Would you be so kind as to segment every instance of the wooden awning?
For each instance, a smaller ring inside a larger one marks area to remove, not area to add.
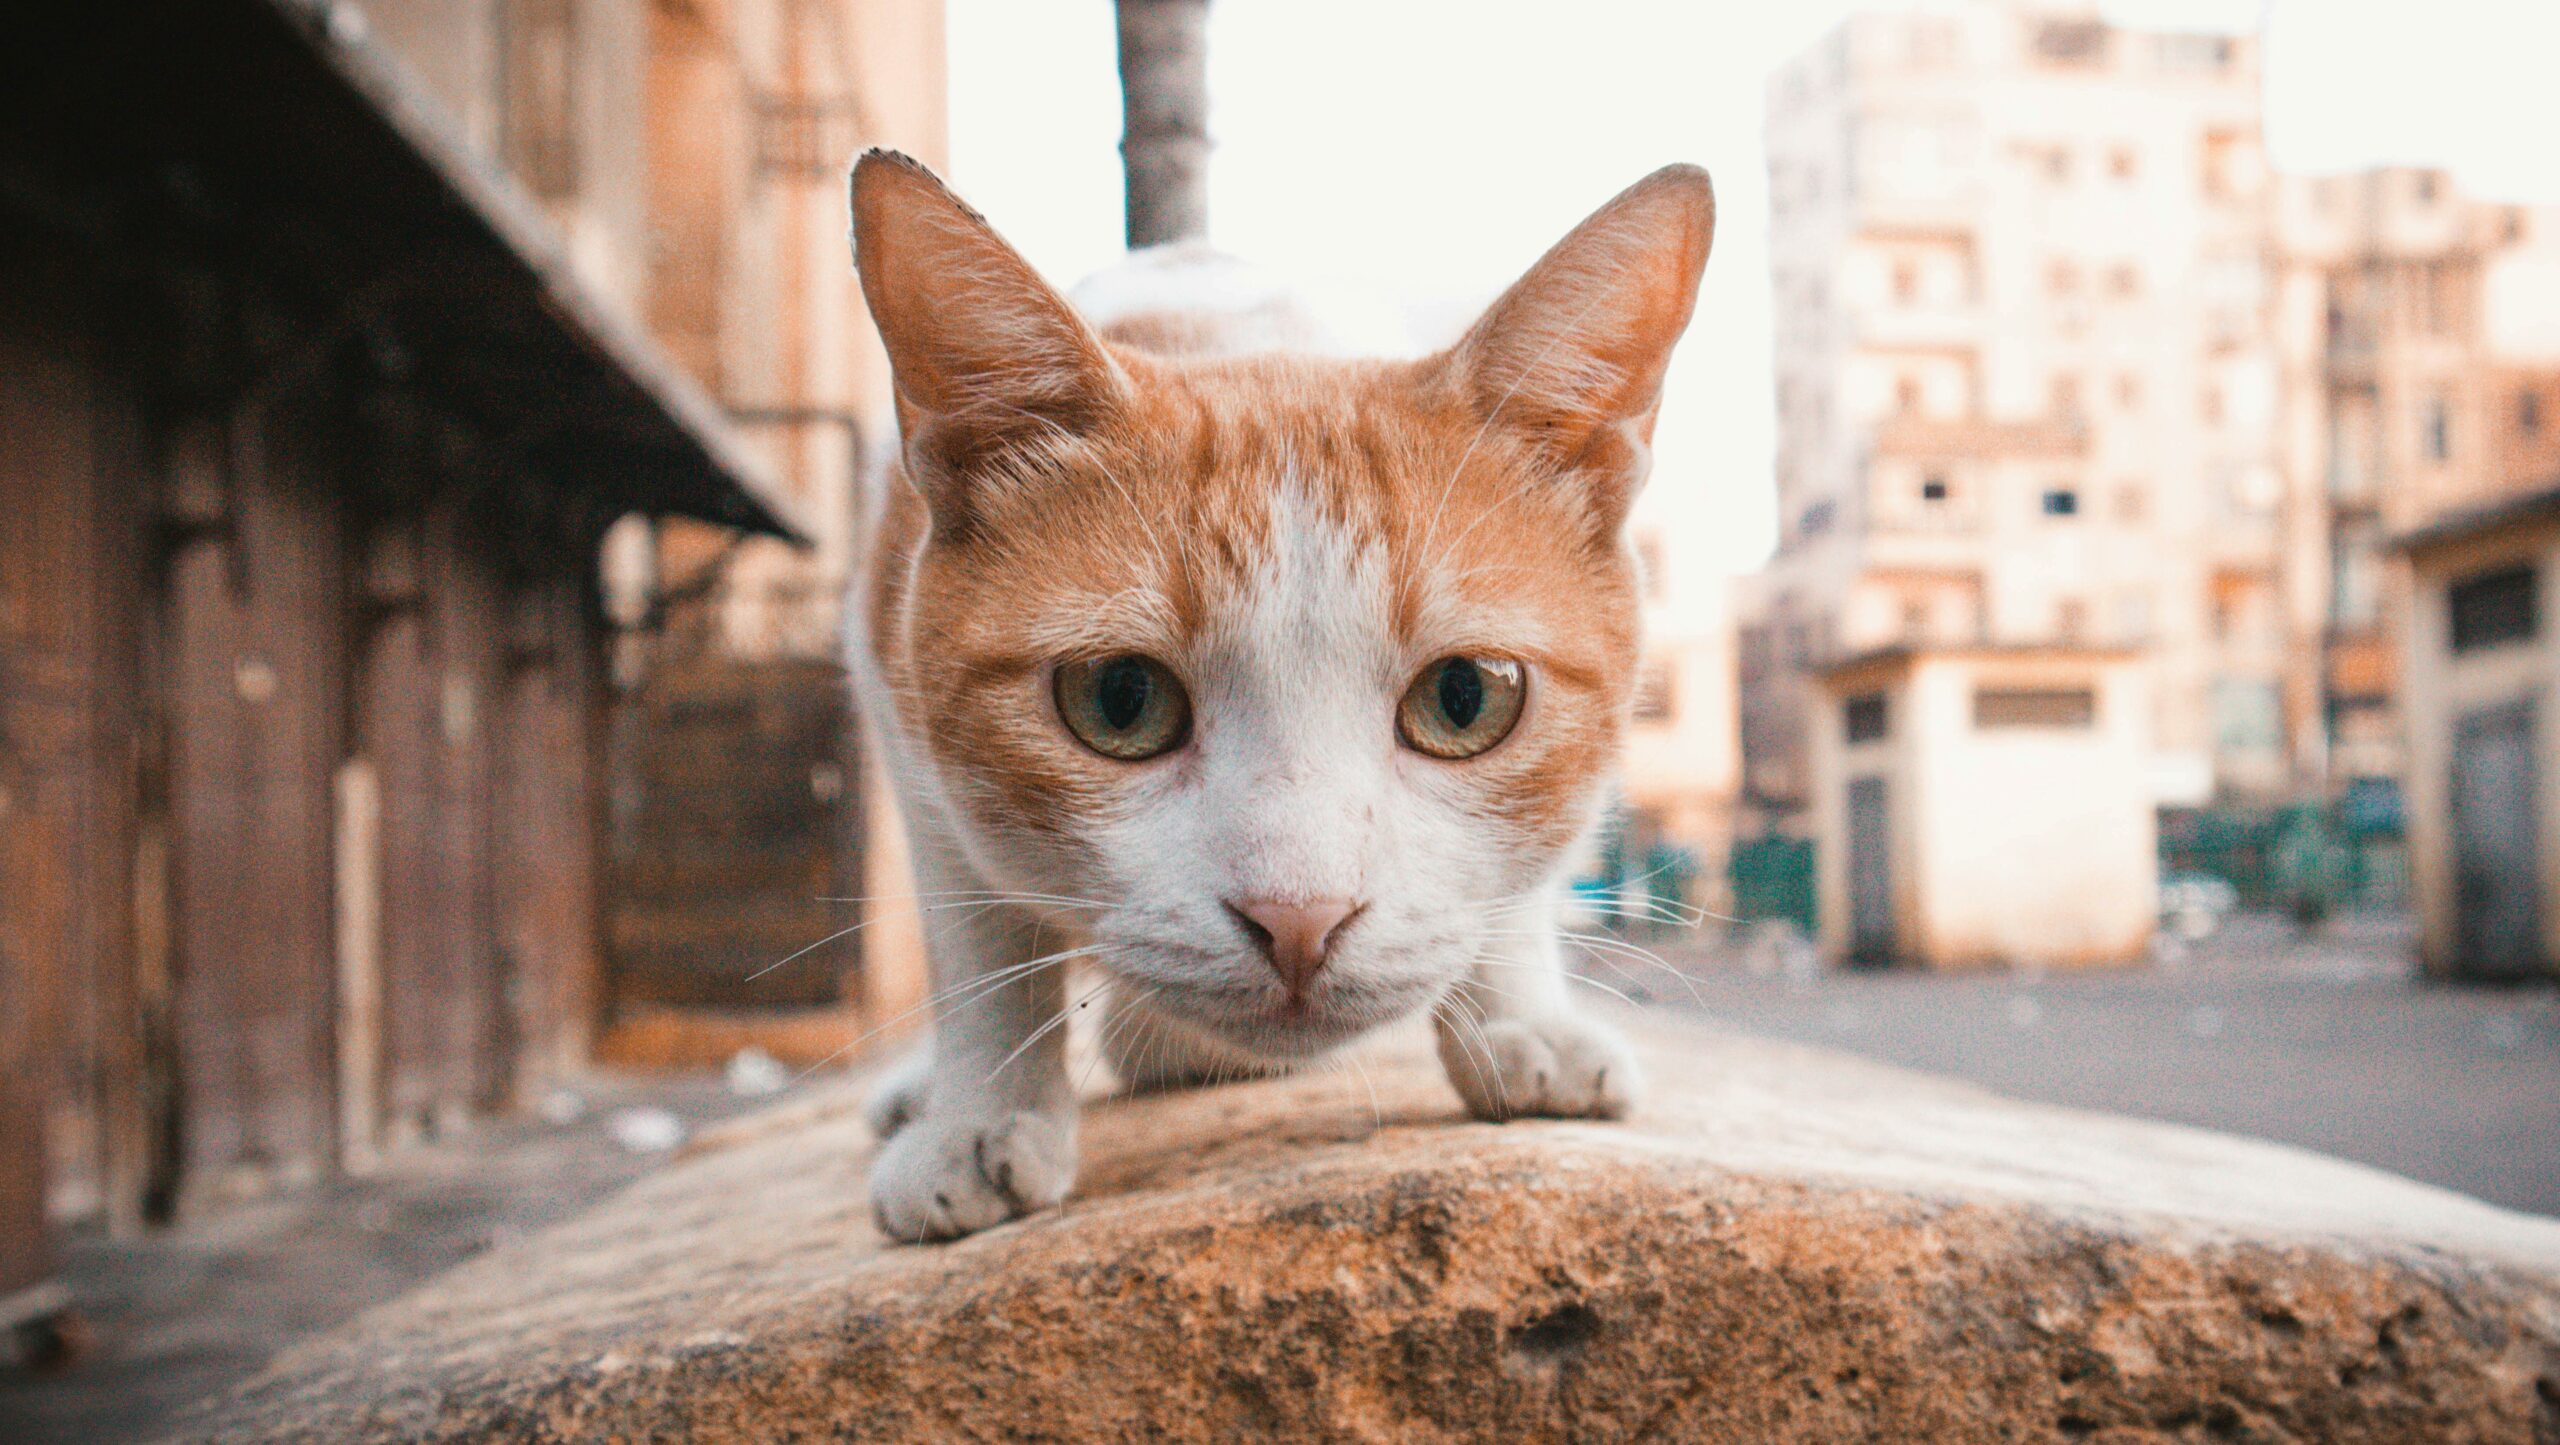
[[[255,280],[323,340],[342,331],[498,445],[519,485],[550,485],[586,494],[610,510],[676,514],[799,541],[779,489],[729,432],[718,406],[648,339],[580,285],[551,222],[521,186],[464,145],[444,110],[371,36],[363,12],[342,0],[123,0],[35,7],[13,17],[0,57],[0,218],[34,219],[72,243],[103,248],[116,258]]]

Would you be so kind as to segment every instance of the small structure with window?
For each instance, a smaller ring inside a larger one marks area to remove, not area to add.
[[[2406,786],[2412,885],[2421,921],[2420,951],[2426,971],[2440,976],[2519,981],[2560,970],[2560,624],[2560,485],[2492,507],[2450,517],[2401,540],[2412,569],[2412,601],[2404,622],[2409,770]]]
[[[1896,648],[1851,659],[1826,672],[1811,743],[1820,943],[1832,963],[1950,967],[2121,965],[2145,957],[2156,906],[2155,822],[2147,775],[2150,705],[2144,665],[2132,650],[2039,647]]]

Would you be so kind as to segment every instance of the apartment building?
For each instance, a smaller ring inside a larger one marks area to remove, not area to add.
[[[2161,805],[2284,790],[2300,766],[2284,717],[2283,479],[2274,445],[2277,376],[2265,294],[2266,169],[2261,149],[2257,43],[2249,37],[2131,30],[2106,23],[2092,5],[2002,2],[1853,16],[1771,79],[1767,114],[1776,322],[1779,555],[1743,589],[1740,641],[1746,800],[1783,819],[1805,804],[1814,675],[1829,663],[1889,647],[2137,647],[2154,662],[2147,787]]]
[[[2388,167],[2358,174],[2282,178],[2274,192],[2269,251],[2281,379],[2281,451],[2292,497],[2290,599],[2301,661],[2288,711],[2305,720],[2305,748],[2323,759],[2319,774],[2334,787],[2401,778],[2407,753],[2397,626],[2411,601],[2409,576],[2389,545],[2393,539],[2560,483],[2560,208],[2495,204],[2464,195],[2441,170]]]

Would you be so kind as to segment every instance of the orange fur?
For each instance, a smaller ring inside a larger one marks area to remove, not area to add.
[[[1581,823],[1579,806],[1615,758],[1624,728],[1637,647],[1635,564],[1621,534],[1670,341],[1686,323],[1711,224],[1702,173],[1680,170],[1652,183],[1683,188],[1682,202],[1704,210],[1683,244],[1663,251],[1635,295],[1640,309],[1594,343],[1592,317],[1517,287],[1453,353],[1417,362],[1338,361],[1282,355],[1197,359],[1170,350],[1214,344],[1199,324],[1152,317],[1119,333],[1169,350],[1116,346],[1091,333],[1039,348],[1055,364],[1109,380],[1105,400],[1072,399],[1055,429],[999,422],[972,461],[971,500],[937,527],[925,500],[934,483],[892,487],[867,600],[879,661],[907,723],[949,769],[996,784],[1028,825],[1054,833],[1123,767],[1077,746],[1058,729],[1038,679],[1056,657],[1129,651],[1179,655],[1266,547],[1267,499],[1283,484],[1305,488],[1326,518],[1381,547],[1396,583],[1396,625],[1422,657],[1474,650],[1529,661],[1543,685],[1518,735],[1478,761],[1481,809],[1530,837],[1560,846]],[[1565,387],[1524,386],[1521,374],[1580,342],[1587,349]],[[1609,233],[1592,252],[1565,257],[1569,292],[1631,244]],[[920,204],[959,207],[920,171],[899,167],[894,180],[933,187]],[[933,320],[889,299],[883,332]],[[1426,596],[1459,624],[1426,631]],[[963,238],[977,264],[992,237]]]

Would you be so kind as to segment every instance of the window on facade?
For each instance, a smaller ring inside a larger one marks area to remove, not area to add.
[[[2438,397],[2428,401],[2422,416],[2423,445],[2428,459],[2440,462],[2450,457],[2450,425],[2449,406],[2444,398]]]
[[[2366,629],[2379,622],[2381,601],[2381,570],[2373,524],[2365,523],[2350,527],[2342,525],[2332,545],[2330,619],[2334,625],[2348,629]]]
[[[1973,722],[1978,730],[2018,728],[2089,729],[2096,724],[2096,698],[2094,688],[2049,687],[2041,688],[1980,688],[1973,695]]]
[[[1894,297],[1899,302],[1908,303],[1916,299],[1919,291],[1919,281],[1917,267],[1912,261],[1905,259],[1894,262],[1891,274],[1891,284]]]
[[[2209,693],[2216,750],[2227,753],[2263,752],[2280,747],[2283,735],[2281,689],[2276,681],[2262,678],[2228,677],[2214,679]]]
[[[1947,480],[1941,475],[1932,474],[1925,477],[1921,484],[1921,496],[1923,501],[1934,504],[1945,502],[1951,493]]]
[[[2119,486],[2116,499],[2116,510],[2119,521],[2137,523],[2143,520],[2147,514],[2147,492],[2141,483],[2128,481]]]
[[[511,0],[504,13],[505,150],[511,167],[530,191],[543,198],[554,199],[574,194],[579,182],[575,84],[578,73],[573,0]]]
[[[2077,293],[2079,278],[2076,266],[2068,260],[2057,260],[2049,264],[2047,282],[2049,291],[2056,297],[2066,297]]]
[[[1916,377],[1905,375],[1897,377],[1895,384],[1895,402],[1898,412],[1904,415],[1914,415],[1921,409],[1923,394],[1920,381]]]
[[[2542,407],[2540,394],[2530,388],[2519,393],[2516,409],[2516,426],[2519,433],[2528,438],[2538,436],[2542,427]]]
[[[1673,720],[1675,708],[1675,675],[1670,663],[1662,661],[1653,661],[1646,664],[1640,672],[1633,707],[1634,720],[1641,723],[1665,724]]]
[[[2079,497],[2076,489],[2065,487],[2047,489],[2042,495],[2041,510],[2044,515],[2050,517],[2073,517],[2079,514]]]
[[[2063,641],[2076,642],[2087,634],[2090,608],[2084,599],[2064,599],[2057,606],[2057,634]]]
[[[1806,536],[1817,536],[1825,533],[1830,529],[1835,513],[1834,503],[1829,498],[1808,504],[1800,514],[1799,531]]]
[[[2137,173],[2138,165],[2135,153],[2130,147],[2117,147],[2110,153],[2109,168],[2111,176],[2118,180],[2132,180]]]
[[[2138,294],[2140,287],[2140,278],[2138,268],[2127,262],[2112,267],[2108,281],[2112,292],[2118,298],[2130,298]]]
[[[2538,577],[2530,565],[2517,565],[2479,574],[2457,581],[2449,590],[2450,645],[2454,652],[2462,653],[2530,639],[2537,633]]]
[[[2416,179],[2415,190],[2417,200],[2423,204],[2431,204],[2437,199],[2439,192],[2439,178],[2434,172],[2421,172]]]
[[[1881,693],[1866,693],[1846,699],[1843,709],[1844,737],[1849,744],[1859,744],[1881,740],[1887,736],[1889,719],[1887,697]]]
[[[2069,418],[2077,416],[2081,409],[2080,386],[2076,377],[2066,375],[2053,378],[2050,385],[2051,410],[2058,416]]]
[[[1925,599],[1914,598],[1904,601],[1901,611],[1901,630],[1904,641],[1912,643],[1928,641],[1932,633],[1932,609]]]
[[[2036,55],[2049,62],[2072,65],[2099,65],[2105,60],[2109,27],[2102,21],[2071,18],[2059,18],[2046,21],[2038,27],[2033,42]]]

